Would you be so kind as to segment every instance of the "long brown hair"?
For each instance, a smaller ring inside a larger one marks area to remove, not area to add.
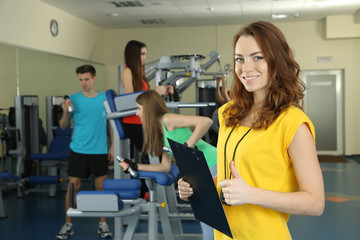
[[[233,43],[234,56],[233,61],[233,73],[234,79],[231,94],[234,103],[226,108],[223,113],[224,118],[226,118],[226,126],[234,126],[246,117],[254,103],[253,93],[247,91],[241,82],[235,71],[235,49],[237,42],[240,37],[245,35],[254,37],[262,52],[265,60],[268,66],[269,86],[266,98],[261,110],[256,113],[256,119],[251,127],[255,129],[266,128],[270,126],[276,119],[280,115],[281,111],[292,105],[302,109],[305,87],[305,85],[299,77],[301,71],[299,65],[295,60],[292,51],[289,46],[283,33],[275,26],[269,22],[259,21],[250,24],[244,27],[234,36]]]
[[[141,64],[141,48],[146,47],[145,43],[140,42],[135,40],[132,40],[127,43],[124,53],[125,62],[126,66],[131,70],[132,76],[132,82],[134,90],[135,91],[139,91],[143,90],[143,80],[147,83],[147,79],[145,73],[145,69],[144,65]]]
[[[144,141],[143,145],[142,152],[146,154],[150,151],[150,155],[151,154],[159,157],[162,152],[163,144],[164,142],[163,135],[161,130],[162,126],[160,126],[158,120],[166,113],[170,112],[165,103],[163,99],[157,92],[153,90],[149,90],[139,95],[136,100],[138,104],[143,106],[143,110],[142,123],[144,134]]]

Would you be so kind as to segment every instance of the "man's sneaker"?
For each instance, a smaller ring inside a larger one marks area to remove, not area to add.
[[[65,223],[65,225],[63,225],[61,229],[57,235],[56,236],[56,240],[63,240],[68,239],[68,237],[73,235],[74,233],[73,227],[72,223]]]
[[[105,239],[109,239],[112,238],[112,234],[110,230],[109,229],[108,224],[105,222],[99,222],[99,227],[98,234],[100,234],[101,238]]]

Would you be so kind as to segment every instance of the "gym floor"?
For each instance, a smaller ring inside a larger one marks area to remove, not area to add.
[[[347,157],[348,163],[321,163],[325,183],[326,199],[326,204],[324,213],[321,217],[301,216],[291,216],[288,224],[294,240],[352,240],[359,239],[360,207],[360,190],[359,186],[360,178],[360,160],[356,157]],[[17,198],[15,190],[3,191],[4,204],[7,218],[0,219],[0,240],[44,240],[55,239],[55,236],[64,223],[64,202],[65,192],[58,190],[56,197],[50,198],[44,193],[33,193],[28,195],[24,198]],[[99,239],[97,232],[98,219],[94,218],[74,218],[74,224],[75,234],[68,240],[80,240]],[[199,223],[195,221],[188,221],[184,223],[183,228],[185,233],[200,233],[201,229]],[[111,218],[107,220],[112,231],[114,227],[114,222]],[[139,224],[139,232],[146,230],[146,224]],[[81,189],[86,189],[86,182]]]

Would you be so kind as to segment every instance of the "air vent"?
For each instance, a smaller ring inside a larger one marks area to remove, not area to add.
[[[163,24],[166,22],[162,19],[142,19],[144,20],[139,20],[144,24]]]
[[[144,5],[139,1],[112,1],[111,3],[116,7],[143,7]]]

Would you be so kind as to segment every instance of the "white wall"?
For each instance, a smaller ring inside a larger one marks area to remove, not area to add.
[[[67,56],[101,63],[105,63],[104,52],[104,30],[96,26],[37,0],[0,0],[0,43],[23,47]],[[53,37],[50,32],[50,20],[57,19],[59,26],[59,36]]]

